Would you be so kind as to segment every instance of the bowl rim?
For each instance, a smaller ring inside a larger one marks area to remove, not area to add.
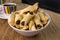
[[[49,24],[51,20],[51,17],[47,14],[49,13],[44,12],[46,13],[44,13],[48,18],[49,19],[47,23],[44,27],[42,27],[39,29],[31,31],[32,30],[21,30],[17,28],[14,27],[8,23],[11,28],[12,26],[13,30],[15,30],[25,32],[36,32],[46,28]]]

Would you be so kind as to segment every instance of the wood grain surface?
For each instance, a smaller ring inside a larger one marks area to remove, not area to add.
[[[42,9],[46,11],[44,12],[47,12],[51,17],[51,21],[47,28],[43,29],[38,35],[32,37],[28,37],[21,35],[12,29],[8,24],[7,20],[1,19],[0,20],[0,40],[60,40],[60,13],[56,13],[45,9]],[[17,4],[17,10],[19,10],[24,8],[29,5],[21,3],[21,0],[8,0],[5,2],[13,2]]]

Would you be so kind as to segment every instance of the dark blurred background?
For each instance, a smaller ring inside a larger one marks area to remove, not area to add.
[[[37,2],[39,2],[39,7],[51,10],[57,12],[59,12],[60,14],[60,0],[22,0],[22,3],[30,4],[31,5]]]

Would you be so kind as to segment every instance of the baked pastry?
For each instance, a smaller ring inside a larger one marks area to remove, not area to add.
[[[41,19],[42,24],[45,25],[47,22],[48,18],[44,13],[42,9],[39,14]]]
[[[35,3],[32,7],[31,5],[21,10],[21,14],[23,14],[29,11],[30,12],[36,11],[38,8],[38,3]]]
[[[35,26],[34,21],[32,20],[30,20],[29,25],[29,30],[32,30],[32,26],[36,27]]]
[[[20,27],[20,23],[23,17],[21,17],[23,16],[19,14],[15,14],[15,25],[18,29]]]
[[[26,15],[21,21],[21,25],[23,26],[28,24],[28,23],[31,19],[31,17],[32,19],[34,15],[32,15],[30,13],[26,14]]]
[[[35,3],[34,5],[31,5],[25,8],[25,9],[23,9],[21,11],[19,10],[19,11],[13,12],[10,14],[10,16],[9,15],[8,22],[9,22],[9,24],[11,24],[13,26],[21,30],[30,30],[33,31],[42,28],[44,25],[46,25],[47,22],[48,22],[48,17],[44,14],[44,11],[40,10],[37,11],[38,8],[38,3]],[[37,11],[37,12],[36,11]]]
[[[15,14],[16,13],[12,12],[9,17],[8,19],[8,23],[10,23],[13,27],[15,24]]]
[[[37,13],[34,18],[34,23],[35,21],[36,27],[40,26],[38,27],[43,27],[43,24],[41,23],[39,14]]]

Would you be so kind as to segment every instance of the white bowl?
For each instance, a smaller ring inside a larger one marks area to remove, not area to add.
[[[46,13],[45,14],[48,18],[49,19],[46,25],[40,29],[32,31],[26,30],[28,31],[24,30],[21,30],[16,28],[9,24],[12,29],[13,27],[13,31],[14,30],[20,34],[26,36],[33,36],[39,33],[40,33],[41,30],[46,28],[49,24],[51,20],[50,16]]]

